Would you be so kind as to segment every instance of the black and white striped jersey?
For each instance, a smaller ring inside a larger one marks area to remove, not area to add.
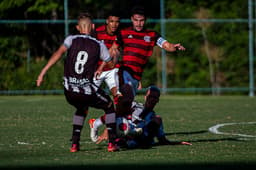
[[[111,60],[108,50],[103,43],[88,35],[80,34],[82,35],[71,35],[67,37],[64,41],[64,45],[68,48],[67,56],[65,60],[64,71],[64,86],[66,90],[80,93],[85,93],[86,89],[85,89],[88,85],[93,79],[94,73],[98,66],[97,64],[100,59],[107,62]]]

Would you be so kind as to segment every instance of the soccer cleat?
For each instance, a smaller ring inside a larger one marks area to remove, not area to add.
[[[91,140],[94,142],[97,142],[98,138],[98,129],[94,127],[94,123],[96,119],[89,119],[90,133]]]
[[[80,150],[79,144],[72,144],[72,147],[70,148],[70,152],[74,153],[75,152],[76,152]]]
[[[89,123],[90,128],[93,128],[94,127],[94,123],[96,119],[89,119],[88,123]]]
[[[119,151],[119,148],[116,144],[110,143],[108,145],[108,152],[114,152]]]

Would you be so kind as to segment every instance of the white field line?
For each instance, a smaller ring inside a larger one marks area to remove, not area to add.
[[[17,144],[20,145],[44,145],[47,143],[45,142],[44,141],[40,143],[41,142],[37,143],[31,143],[27,142],[17,141]],[[90,144],[94,142],[91,141],[83,141],[79,143]],[[0,145],[1,145],[1,144],[0,143]]]
[[[45,145],[46,143],[47,142],[43,142],[34,144],[26,142],[17,141],[17,144],[20,145]]]
[[[242,137],[251,138],[255,138],[256,136],[254,135],[241,134],[237,133],[232,133],[222,132],[218,130],[220,127],[234,125],[249,124],[256,124],[256,122],[240,122],[236,123],[228,123],[218,124],[209,128],[208,130],[212,133],[216,134],[229,135],[233,135]]]

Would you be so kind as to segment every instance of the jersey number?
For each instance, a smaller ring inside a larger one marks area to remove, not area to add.
[[[88,59],[88,53],[85,51],[80,51],[77,56],[75,64],[75,71],[78,75],[79,74],[83,73],[84,69],[84,65],[85,65]]]

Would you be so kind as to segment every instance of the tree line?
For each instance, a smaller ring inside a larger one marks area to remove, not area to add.
[[[182,43],[186,48],[186,52],[167,53],[166,63],[167,73],[167,88],[187,87],[206,88],[213,87],[217,88],[224,87],[247,87],[249,79],[248,72],[248,23],[227,22],[216,23],[212,22],[167,22],[165,38],[171,42],[176,43]],[[64,24],[42,24],[38,23],[18,24],[15,23],[7,24],[2,23],[0,29],[0,69],[1,73],[0,80],[0,90],[19,90],[38,89],[35,85],[36,77],[51,55],[59,46],[64,41]],[[243,0],[238,0],[234,1],[228,0],[173,0],[171,1],[165,0],[165,15],[166,19],[185,19],[189,18],[200,19],[210,19],[214,18],[221,19],[244,19],[248,18],[248,4]],[[2,0],[0,3],[0,18],[8,20],[41,19],[55,20],[64,18],[64,5],[63,0],[54,0],[50,1],[36,0]],[[111,1],[104,0],[100,1],[82,0],[72,1],[70,0],[68,6],[68,19],[76,19],[79,12],[88,11],[92,13],[95,19],[104,19],[107,13],[113,9],[119,9],[122,19],[129,19],[129,12],[131,7],[137,4],[144,5],[147,10],[149,19],[159,19],[160,15],[160,10],[159,1],[146,1],[142,0],[124,1],[119,1],[115,0]],[[143,88],[153,84],[162,87],[161,76],[162,69],[161,56],[161,48],[155,47],[154,52],[145,70],[142,81]],[[52,68],[46,78],[47,82],[39,89],[62,89],[63,60]],[[148,27],[157,31],[160,33],[160,23],[147,23]],[[70,24],[69,29],[71,34],[75,32],[74,24]],[[97,26],[104,23],[96,23]],[[126,23],[120,23],[126,26]]]

